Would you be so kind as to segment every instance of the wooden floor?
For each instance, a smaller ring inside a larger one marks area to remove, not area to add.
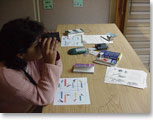
[[[129,10],[131,10],[131,12],[128,12],[127,18],[128,18],[126,25],[126,30],[125,35],[130,44],[133,48],[141,60],[148,70],[149,72],[150,70],[150,0],[132,0],[132,5],[129,0]]]

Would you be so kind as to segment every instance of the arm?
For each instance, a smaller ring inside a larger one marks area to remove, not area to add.
[[[57,40],[55,39],[52,40],[52,45],[49,43],[51,43],[51,39],[46,39],[44,40],[43,40],[41,45],[43,57],[43,62],[41,66],[41,72],[40,79],[38,82],[37,86],[35,86],[28,81],[28,79],[24,79],[24,77],[20,73],[16,73],[11,76],[10,74],[5,77],[9,83],[12,89],[15,89],[12,91],[15,91],[15,94],[26,101],[36,105],[46,105],[52,102],[59,80],[60,77],[62,72],[62,64],[61,59],[57,59]],[[13,76],[15,76],[17,77],[13,79]]]
[[[60,67],[55,65],[49,64],[44,64],[43,66],[42,75],[37,86],[33,85],[28,79],[26,79],[23,72],[15,71],[11,69],[5,69],[3,73],[6,81],[8,91],[17,99],[22,99],[22,100],[31,104],[38,105],[45,105],[50,104],[53,100],[54,94],[56,90],[57,86],[60,77],[59,70],[60,72]]]
[[[59,70],[61,76],[62,73],[62,69],[63,67],[62,60],[60,59],[60,55],[58,51],[57,52],[57,53],[55,65],[59,66],[60,68],[60,72]],[[44,63],[43,58],[42,59],[34,61],[34,65],[36,66],[40,73],[41,75],[42,73],[42,67]]]
[[[45,92],[47,91],[51,91],[47,93],[50,93],[48,94],[53,96],[52,97],[46,96],[46,97],[51,99],[47,101],[52,101],[53,99],[54,93],[57,87],[59,80],[60,77],[62,72],[62,64],[59,53],[58,54],[57,47],[57,40],[54,38],[52,41],[52,46],[51,43],[51,37],[50,39],[46,39],[41,42],[41,47],[43,58],[44,59],[38,62],[40,63],[36,66],[40,67],[41,72],[40,76],[41,74],[41,80],[46,81],[52,81],[48,84],[44,84],[44,82],[42,82],[38,81],[38,83],[37,87],[41,88],[40,94],[43,96],[44,94],[47,95]],[[51,90],[47,88],[52,88],[52,90]],[[45,97],[44,100],[45,102]],[[57,69],[59,70],[56,70]]]

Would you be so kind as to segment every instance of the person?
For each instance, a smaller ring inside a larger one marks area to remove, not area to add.
[[[42,112],[36,110],[41,110],[42,106],[44,106],[52,103],[58,84],[62,71],[62,62],[59,54],[57,50],[58,41],[54,38],[46,38],[42,40],[41,37],[42,34],[45,33],[45,27],[40,23],[36,21],[31,20],[28,18],[22,19],[24,18],[20,18],[8,22],[8,23],[4,24],[0,31],[0,113],[23,113]]]

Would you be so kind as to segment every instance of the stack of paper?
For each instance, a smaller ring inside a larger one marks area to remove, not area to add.
[[[143,71],[139,70],[134,70],[121,68],[115,67],[108,67],[106,73],[105,77],[105,81],[103,82],[107,83],[118,84],[130,86],[138,88],[143,88],[143,89],[147,87],[146,81],[147,77],[147,73]]]
[[[70,46],[83,46],[83,44],[82,39],[83,41],[82,37],[84,33],[83,29],[76,29],[72,30],[69,30],[65,31],[65,35],[68,35],[66,36],[62,36],[61,46],[65,46],[63,47]]]

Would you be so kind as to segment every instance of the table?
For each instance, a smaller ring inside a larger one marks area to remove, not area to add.
[[[72,73],[72,69],[74,64],[77,63],[92,63],[95,58],[94,56],[90,55],[68,55],[67,52],[70,49],[75,47],[61,47],[59,44],[58,49],[59,50],[63,63],[63,72],[61,77],[63,78],[80,77],[87,77],[91,104],[89,105],[75,105],[57,106],[53,106],[53,104],[43,107],[43,113],[149,113],[150,111],[150,74],[138,57],[135,52],[126,39],[115,24],[69,24],[65,25],[58,25],[57,30],[59,32],[61,37],[65,31],[65,30],[81,28],[85,30],[85,34],[96,35],[100,34],[104,34],[108,32],[115,33],[117,36],[114,40],[113,44],[110,44],[108,50],[113,51],[120,52],[123,54],[122,59],[118,62],[118,67],[145,71],[147,74],[147,88],[143,89],[141,89],[120,85],[112,84],[108,84],[104,83],[105,72],[106,72],[107,67],[103,65],[95,64],[95,73],[93,74],[77,73]],[[84,47],[92,47],[95,45],[84,45]]]

